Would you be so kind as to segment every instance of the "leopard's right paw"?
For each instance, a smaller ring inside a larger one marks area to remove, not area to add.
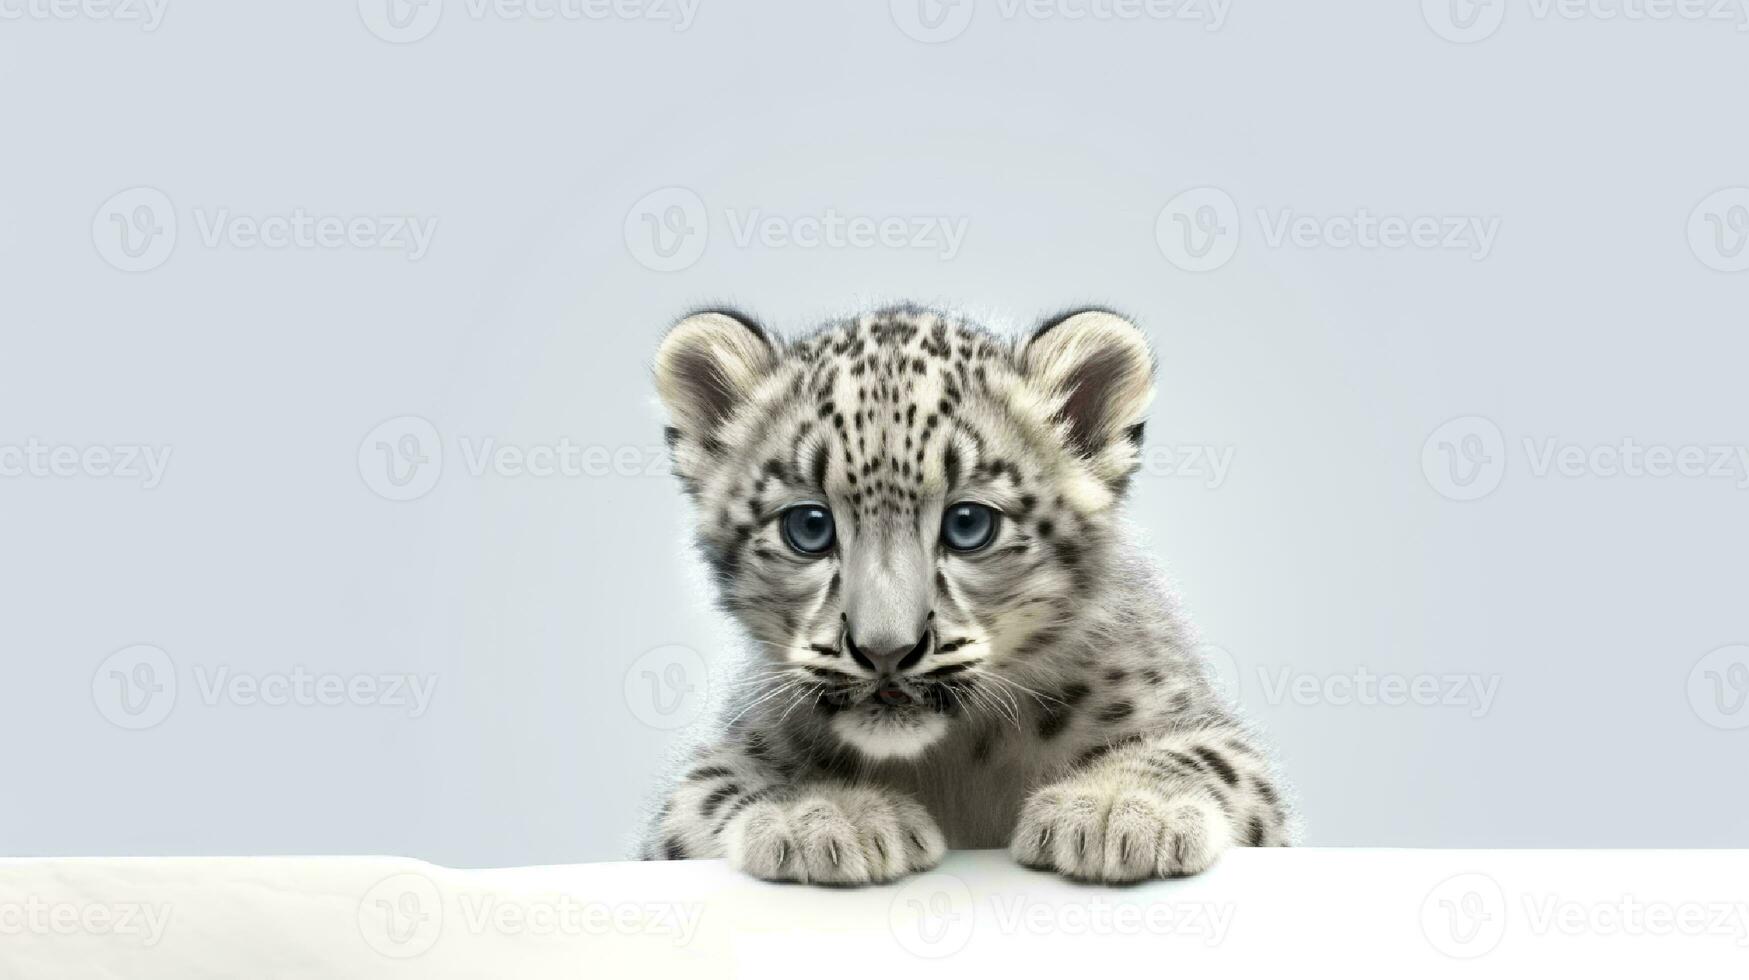
[[[888,882],[911,872],[933,869],[945,853],[945,841],[934,821],[921,805],[901,794],[867,787],[807,787],[791,800],[757,802],[736,815],[724,831],[725,851],[732,866],[765,880],[841,884]]]

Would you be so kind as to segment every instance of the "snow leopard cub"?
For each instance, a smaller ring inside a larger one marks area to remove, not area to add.
[[[1017,343],[949,313],[902,305],[854,317],[786,343],[737,312],[702,312],[683,319],[663,340],[654,365],[676,471],[698,514],[697,540],[726,610],[746,629],[758,650],[723,710],[715,737],[692,756],[654,818],[642,854],[649,859],[722,857],[758,878],[829,883],[880,882],[935,866],[947,848],[1007,847],[1022,864],[1107,883],[1201,872],[1227,847],[1289,845],[1291,816],[1264,748],[1212,690],[1170,594],[1127,540],[1117,512],[1138,457],[1154,366],[1144,335],[1123,317],[1097,308],[1050,319]]]

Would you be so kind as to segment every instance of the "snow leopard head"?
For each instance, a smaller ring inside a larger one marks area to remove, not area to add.
[[[828,324],[799,339],[784,342],[743,314],[715,310],[687,316],[667,333],[655,360],[655,381],[667,411],[675,470],[697,510],[697,543],[716,579],[721,605],[743,624],[764,652],[770,689],[791,685],[779,702],[867,758],[913,757],[944,737],[961,716],[1000,712],[1066,668],[1052,660],[1058,641],[1113,571],[1116,505],[1138,463],[1143,417],[1152,395],[1153,362],[1142,332],[1120,315],[1093,308],[1050,319],[1017,342],[945,312],[901,305]]]

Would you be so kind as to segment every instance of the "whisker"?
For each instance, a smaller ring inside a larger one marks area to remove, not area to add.
[[[779,694],[805,682],[801,679],[797,679],[780,686],[762,695],[747,705],[725,724],[731,726],[755,707]]]

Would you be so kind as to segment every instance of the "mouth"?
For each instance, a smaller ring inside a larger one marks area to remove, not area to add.
[[[901,664],[881,665],[856,660],[863,671],[844,670],[849,664],[810,663],[798,665],[813,683],[809,687],[814,712],[842,739],[870,759],[915,757],[946,734],[955,718],[991,699],[979,695],[975,689],[973,663],[963,660],[937,666],[923,663],[921,670],[893,670]],[[935,653],[949,653],[971,644],[970,639],[952,639],[937,643],[927,636]],[[841,650],[822,646],[812,648],[823,654],[836,657]],[[909,658],[903,658],[905,668],[916,664]]]
[[[821,693],[818,704],[828,714],[854,709],[879,711],[894,715],[912,712],[940,713],[951,712],[963,685],[891,676],[883,678],[835,686]]]
[[[947,734],[953,711],[948,700],[931,689],[920,690],[896,683],[878,683],[853,694],[842,694],[825,708],[830,729],[843,741],[867,758],[877,760],[916,757]]]

